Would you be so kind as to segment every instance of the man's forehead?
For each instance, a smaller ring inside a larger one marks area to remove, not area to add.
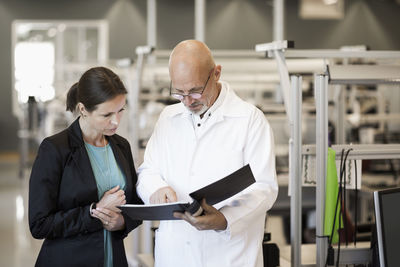
[[[182,73],[188,75],[195,76],[195,75],[204,71],[208,68],[206,66],[200,62],[195,60],[196,59],[191,60],[187,59],[184,59],[180,60],[172,61],[169,67],[170,73]]]
[[[201,79],[195,80],[186,81],[178,79],[171,79],[171,86],[174,90],[175,89],[182,91],[195,91],[199,89],[202,89],[203,86],[205,81],[199,80]]]
[[[187,84],[194,83],[193,87],[194,86],[199,82],[203,81],[206,78],[203,78],[209,74],[206,70],[199,68],[192,67],[188,67],[186,68],[174,68],[170,70],[170,77],[174,84],[177,83],[182,83]]]

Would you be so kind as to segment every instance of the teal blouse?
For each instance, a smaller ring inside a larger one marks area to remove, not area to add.
[[[124,175],[120,169],[116,161],[112,150],[110,145],[108,144],[104,147],[97,147],[92,145],[85,142],[85,146],[88,153],[92,168],[96,181],[98,192],[98,197],[100,200],[105,192],[118,185],[120,186],[120,188],[125,190],[126,184],[126,179]],[[111,232],[105,229],[104,230],[104,267],[112,267],[113,265],[112,243],[111,240]]]

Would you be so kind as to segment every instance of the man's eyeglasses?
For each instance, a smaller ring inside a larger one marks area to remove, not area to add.
[[[201,88],[196,89],[196,91],[192,92],[191,92],[188,94],[181,94],[176,92],[172,92],[172,80],[170,83],[170,95],[175,98],[181,101],[187,96],[192,98],[195,99],[200,99],[204,91],[211,76],[212,72],[213,71],[211,71],[204,86]],[[201,92],[197,91],[200,90],[201,90]]]

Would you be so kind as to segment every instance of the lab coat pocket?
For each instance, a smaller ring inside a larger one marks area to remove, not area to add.
[[[167,231],[161,231],[158,229],[155,233],[155,247],[154,251],[155,255],[155,267],[162,266],[172,266],[174,262],[173,259],[174,258],[172,254],[175,246],[176,246],[175,241],[176,241],[175,237],[172,237],[171,233],[165,232]]]
[[[242,150],[229,148],[225,146],[221,146],[213,149],[210,154],[210,160],[209,164],[214,168],[209,168],[215,171],[222,171],[223,173],[219,174],[224,176],[231,173],[235,171],[239,168],[243,166],[243,154]]]
[[[198,231],[191,226],[187,225],[186,221],[181,224],[175,225],[175,227],[160,229],[156,231],[155,263],[155,267],[175,267],[179,266],[192,267],[200,267],[204,266],[201,257],[203,254],[200,248],[199,235]]]
[[[206,240],[204,250],[206,252],[204,255],[208,262],[211,263],[211,266],[232,267],[238,266],[236,267],[248,266],[247,251],[248,237],[246,232],[244,232],[240,235],[237,235],[228,240],[222,236],[225,233],[213,231],[207,231]]]
[[[181,264],[186,261],[187,251],[183,251],[184,247],[183,245],[185,241],[183,236],[175,231],[169,231],[166,229],[162,230],[158,229],[155,236],[155,267],[168,267],[185,266]]]

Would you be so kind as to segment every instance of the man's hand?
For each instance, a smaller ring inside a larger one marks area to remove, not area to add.
[[[174,217],[182,219],[188,222],[198,230],[225,230],[227,227],[227,222],[225,216],[219,211],[212,206],[207,204],[205,198],[201,202],[201,206],[204,211],[203,215],[199,216],[193,216],[188,212],[182,213],[178,212],[174,212]]]
[[[176,202],[177,201],[177,197],[175,192],[171,187],[167,186],[168,187],[163,187],[158,190],[150,196],[150,200],[149,198],[151,204],[158,204],[165,203]]]

